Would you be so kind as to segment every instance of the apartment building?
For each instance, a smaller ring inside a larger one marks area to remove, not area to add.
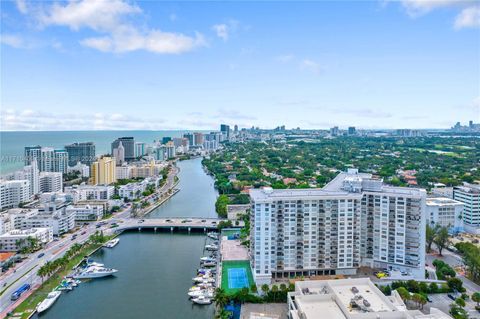
[[[117,182],[116,173],[116,159],[111,157],[105,156],[92,163],[90,172],[91,174],[91,179],[90,181],[92,185],[108,185]]]
[[[454,187],[453,194],[453,199],[462,202],[464,205],[462,216],[464,224],[465,231],[475,234],[480,234],[480,184],[473,184],[465,183],[461,186]]]
[[[76,185],[72,186],[63,188],[66,195],[71,196],[73,202],[76,203],[79,201],[94,200],[109,200],[114,194],[115,190],[114,186],[98,185]]]
[[[24,246],[28,245],[28,237],[36,238],[40,244],[47,244],[53,240],[53,233],[51,228],[35,228],[33,229],[20,230],[16,229],[0,235],[0,244],[3,251],[17,251],[24,247]]]
[[[371,174],[362,174],[352,168],[349,172],[341,173],[322,189],[290,189],[274,190],[270,188],[250,190],[251,206],[251,266],[257,283],[268,283],[273,278],[281,278],[293,275],[314,275],[355,274],[359,266],[390,268],[406,271],[419,278],[424,277],[425,211],[426,191],[418,189],[385,186],[382,180],[373,179]]]
[[[463,219],[462,215],[463,209],[463,203],[449,198],[443,197],[433,197],[431,198],[427,198],[426,203],[426,214],[427,224],[433,227],[437,225],[449,228],[450,231],[455,233],[463,231]]]
[[[27,180],[10,180],[8,181],[0,181],[0,209],[19,207],[17,206],[21,203],[24,203],[30,201],[30,192],[31,194],[30,186],[30,182]]]
[[[63,174],[60,172],[41,172],[39,176],[39,187],[40,193],[59,192],[63,191]]]

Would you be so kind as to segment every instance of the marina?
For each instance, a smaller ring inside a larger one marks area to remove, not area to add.
[[[211,294],[207,294],[210,304],[199,295],[194,297],[195,303],[188,294],[189,290],[193,285],[192,278],[210,273],[213,278],[217,275],[215,266],[202,266],[199,261],[201,257],[209,257],[217,252],[205,250],[205,245],[215,243],[202,232],[155,232],[153,228],[146,228],[139,232],[137,227],[130,230],[126,230],[118,237],[121,242],[112,249],[104,248],[100,249],[90,256],[89,264],[101,267],[110,267],[119,271],[112,276],[85,280],[71,291],[63,291],[62,294],[48,310],[40,314],[35,314],[32,318],[60,319],[64,318],[75,319],[91,318],[114,319],[149,318],[180,318],[205,319],[213,317],[214,307],[210,298]],[[154,218],[169,217],[187,217],[190,213],[192,218],[216,218],[214,204],[216,196],[212,178],[204,173],[200,159],[178,162],[180,169],[180,192],[149,215]],[[207,291],[213,292],[215,284],[202,281],[197,289],[212,289]],[[213,264],[215,259],[207,262]],[[201,194],[197,199],[196,192]],[[168,203],[169,211],[165,209]],[[142,271],[138,268],[141,263]],[[196,202],[189,202],[195,198]]]

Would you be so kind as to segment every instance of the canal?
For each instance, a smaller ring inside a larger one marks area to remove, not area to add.
[[[34,318],[61,319],[67,318],[72,319],[95,318],[109,319],[156,318],[185,318],[200,319],[213,318],[214,305],[204,306],[195,305],[188,299],[187,291],[192,285],[191,278],[195,276],[199,263],[199,259],[203,254],[206,236],[196,233],[157,233],[144,231],[140,232],[126,232],[120,236],[120,243],[112,249],[101,249],[92,256],[92,259],[120,271],[113,277],[93,280],[84,282],[72,291],[61,295],[57,302],[45,313]],[[180,192],[166,203],[151,213],[151,217],[184,217],[188,216],[203,217],[217,217],[213,206],[217,195],[213,187],[213,179],[204,172],[201,163],[201,159],[194,159],[177,163],[180,169]]]

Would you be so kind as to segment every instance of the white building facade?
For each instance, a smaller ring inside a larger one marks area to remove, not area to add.
[[[48,243],[53,240],[53,233],[51,228],[36,228],[32,229],[20,230],[15,229],[1,235],[0,236],[0,244],[3,251],[17,251],[24,247],[24,246],[28,245],[28,239],[29,237],[37,239],[39,243],[43,245]]]
[[[462,202],[464,206],[462,215],[465,231],[475,234],[480,234],[480,185],[476,184],[470,184],[466,183],[462,186],[458,186],[454,188],[453,198],[458,201]]]
[[[463,231],[463,219],[462,215],[463,211],[463,203],[449,198],[443,197],[437,197],[433,198],[427,198],[426,203],[426,212],[427,224],[433,227],[437,225],[443,227],[447,227],[449,231],[455,233]]]
[[[251,267],[257,283],[268,283],[272,278],[282,278],[294,275],[316,275],[355,274],[359,266],[390,268],[406,271],[418,278],[424,278],[425,212],[425,204],[426,194],[425,190],[385,186],[381,180],[373,180],[370,174],[360,174],[355,170],[351,170],[347,173],[342,173],[322,189],[296,189],[274,190],[270,188],[251,190]]]
[[[30,201],[30,182],[27,180],[12,180],[8,181],[0,181],[0,209],[11,208],[18,207],[19,203],[24,203]]]
[[[61,192],[63,189],[63,174],[60,172],[41,172],[39,177],[40,187],[39,186],[40,190],[41,193],[54,192]]]

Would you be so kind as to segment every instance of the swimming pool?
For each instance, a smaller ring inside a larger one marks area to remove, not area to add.
[[[228,288],[231,289],[237,289],[246,287],[249,288],[249,282],[246,270],[245,268],[229,268],[228,271]]]

